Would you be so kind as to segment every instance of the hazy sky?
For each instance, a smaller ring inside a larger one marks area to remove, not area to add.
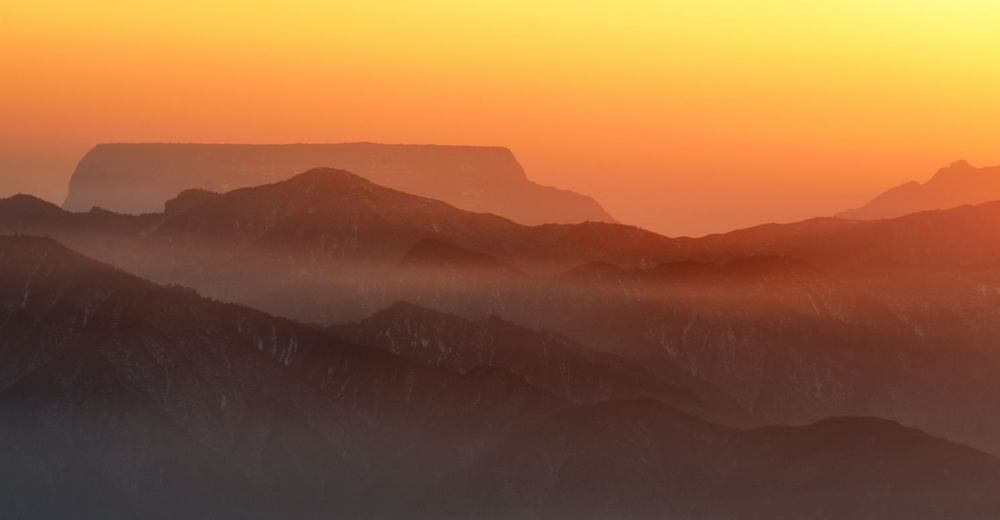
[[[962,157],[977,165],[1000,164],[1000,9],[995,0],[892,0],[786,1],[704,0],[684,2],[626,0],[221,2],[6,1],[0,7],[0,195],[24,190],[61,203],[74,163],[93,143],[115,141],[252,142],[329,142],[352,141],[503,145],[512,148],[534,180],[595,195],[618,219],[670,234],[701,234],[770,221],[790,221],[856,206],[883,189],[910,179],[925,180],[938,168]]]

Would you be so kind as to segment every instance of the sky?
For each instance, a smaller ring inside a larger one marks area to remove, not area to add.
[[[260,1],[6,1],[0,7],[0,196],[26,191],[61,204],[72,169],[86,150],[98,142],[374,142],[498,145],[511,147],[534,181],[591,194],[620,220],[672,235],[702,235],[767,222],[793,221],[855,207],[892,185],[930,178],[937,169],[961,158],[980,166],[1000,163],[1000,10],[994,0],[691,1],[585,0]]]

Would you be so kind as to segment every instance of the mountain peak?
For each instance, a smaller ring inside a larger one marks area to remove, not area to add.
[[[1000,166],[978,168],[963,160],[958,160],[945,167],[940,169],[926,183],[909,182],[883,192],[862,207],[840,213],[839,217],[858,220],[870,220],[896,217],[921,211],[952,208],[964,205],[977,204],[1000,199]]]
[[[346,170],[324,167],[311,169],[285,180],[269,185],[262,186],[257,188],[272,187],[290,189],[294,192],[304,195],[315,195],[337,199],[376,197],[384,202],[387,200],[400,201],[404,199],[411,202],[420,201],[429,201],[429,199],[383,186]]]
[[[331,170],[324,174],[310,170],[318,167],[331,167],[358,175],[382,186],[442,201],[467,211],[497,214],[524,224],[573,223],[589,220],[615,221],[595,200],[581,194],[540,185],[528,179],[523,169],[509,149],[498,147],[358,143],[261,145],[157,143],[118,143],[98,145],[82,158],[72,176],[64,208],[71,211],[84,211],[95,205],[115,211],[140,214],[159,210],[163,204],[185,189],[196,188],[220,192],[281,181],[299,172],[310,171],[309,177],[330,177]]]
[[[973,168],[969,162],[965,160],[957,160],[950,165],[951,168],[961,168],[966,169]]]
[[[947,167],[938,170],[930,182],[936,181],[945,180],[949,178],[974,172],[976,172],[978,169],[965,160],[958,160],[953,162]]]
[[[290,178],[283,182],[290,183],[352,183],[374,185],[371,181],[347,171],[339,169],[326,167],[313,168]]]
[[[164,206],[164,214],[174,214],[190,210],[202,204],[220,198],[221,194],[207,190],[199,189],[189,189],[182,192],[174,198],[167,201]]]
[[[50,207],[48,206],[59,208],[56,205],[39,198],[32,195],[21,193],[17,193],[1,200],[7,203],[22,205],[32,205],[40,207]]]
[[[347,207],[362,207],[372,210],[378,210],[396,206],[424,206],[431,203],[442,206],[447,204],[382,186],[345,170],[323,167],[311,169],[285,180],[263,185],[238,189],[220,194],[201,189],[187,190],[168,202],[168,206],[183,211],[211,205],[234,204],[245,209],[250,204],[257,206],[259,212],[279,207],[290,213],[313,213],[319,210],[341,210]]]
[[[4,199],[0,199],[0,209],[4,210],[6,216],[24,216],[29,215],[33,216],[52,215],[57,215],[62,214],[62,210],[56,205],[31,195],[23,194],[19,193]]]

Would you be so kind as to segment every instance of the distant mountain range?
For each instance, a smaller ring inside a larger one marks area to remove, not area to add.
[[[628,268],[649,268],[665,263],[682,261],[723,262],[747,256],[786,256],[832,271],[905,265],[914,266],[969,265],[992,262],[1000,253],[1000,247],[981,240],[1000,213],[1000,205],[989,204],[939,213],[919,213],[883,222],[864,223],[841,219],[817,219],[786,225],[770,224],[703,238],[669,238],[631,226],[594,222],[572,225],[524,226],[498,216],[465,211],[442,202],[383,187],[342,170],[314,169],[280,182],[219,193],[191,189],[166,202],[166,212],[131,216],[100,210],[74,214],[25,195],[3,200],[3,227],[16,232],[19,222],[31,226],[51,225],[58,229],[76,227],[82,234],[124,232],[177,244],[194,241],[262,250],[285,249],[323,260],[351,259],[377,265],[422,262],[428,257],[465,263],[499,262],[526,272],[555,272],[596,260]]]
[[[1000,166],[976,168],[965,161],[957,161],[937,172],[929,181],[922,183],[913,181],[893,188],[879,195],[870,202],[859,208],[842,212],[836,215],[841,218],[863,220],[890,218],[921,211],[952,208],[963,205],[978,204],[989,201],[1000,200]]]
[[[1000,459],[881,419],[836,418],[801,427],[729,428],[671,408],[654,397],[578,404],[643,382],[642,370],[608,356],[595,355],[563,338],[497,321],[474,323],[404,304],[338,333],[367,345],[243,307],[204,299],[189,289],[159,286],[72,252],[48,238],[0,237],[0,483],[0,508],[12,517],[47,518],[313,518],[332,514],[368,518],[498,517],[503,518],[793,518],[980,519],[1000,515]],[[437,358],[428,355],[453,339],[462,344]]]
[[[86,211],[95,206],[117,212],[138,213],[162,211],[164,203],[186,189],[225,191],[283,180],[295,174],[317,167],[330,167],[350,171],[385,186],[444,201],[470,211],[492,213],[526,224],[583,222],[588,220],[614,222],[613,218],[593,199],[573,192],[540,185],[530,181],[510,150],[497,147],[412,145],[393,145],[369,143],[264,145],[136,143],[134,144],[99,144],[83,157],[72,176],[64,208],[71,211]]]
[[[668,238],[631,226],[598,222],[569,225],[524,226],[499,216],[462,210],[443,202],[394,190],[341,170],[320,168],[271,184],[239,189],[221,194],[189,189],[166,203],[166,212],[129,215],[95,209],[85,213],[72,213],[30,196],[16,196],[0,201],[0,230],[51,234],[76,246],[98,236],[118,243],[139,241],[143,244],[122,255],[150,255],[157,247],[200,249],[225,248],[229,254],[253,251],[272,259],[291,251],[297,263],[347,263],[367,269],[422,263],[428,255],[440,261],[464,249],[463,259],[451,258],[467,265],[471,257],[489,255],[513,268],[528,271],[564,269],[595,258],[639,267],[673,246]],[[205,268],[189,264],[173,270],[186,276],[193,276]],[[107,242],[94,245],[93,255],[109,260]],[[143,268],[135,266],[142,275],[160,279]]]

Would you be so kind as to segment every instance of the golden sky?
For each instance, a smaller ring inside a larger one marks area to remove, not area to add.
[[[994,0],[691,1],[575,0],[274,1],[248,2],[6,0],[0,7],[0,195],[27,190],[61,203],[69,173],[83,152],[98,141],[323,142],[356,141],[505,145],[513,149],[534,180],[595,195],[619,219],[671,234],[701,234],[770,221],[790,221],[856,206],[885,188],[911,179],[925,180],[939,167],[961,158],[978,165],[1000,164],[1000,5]]]

